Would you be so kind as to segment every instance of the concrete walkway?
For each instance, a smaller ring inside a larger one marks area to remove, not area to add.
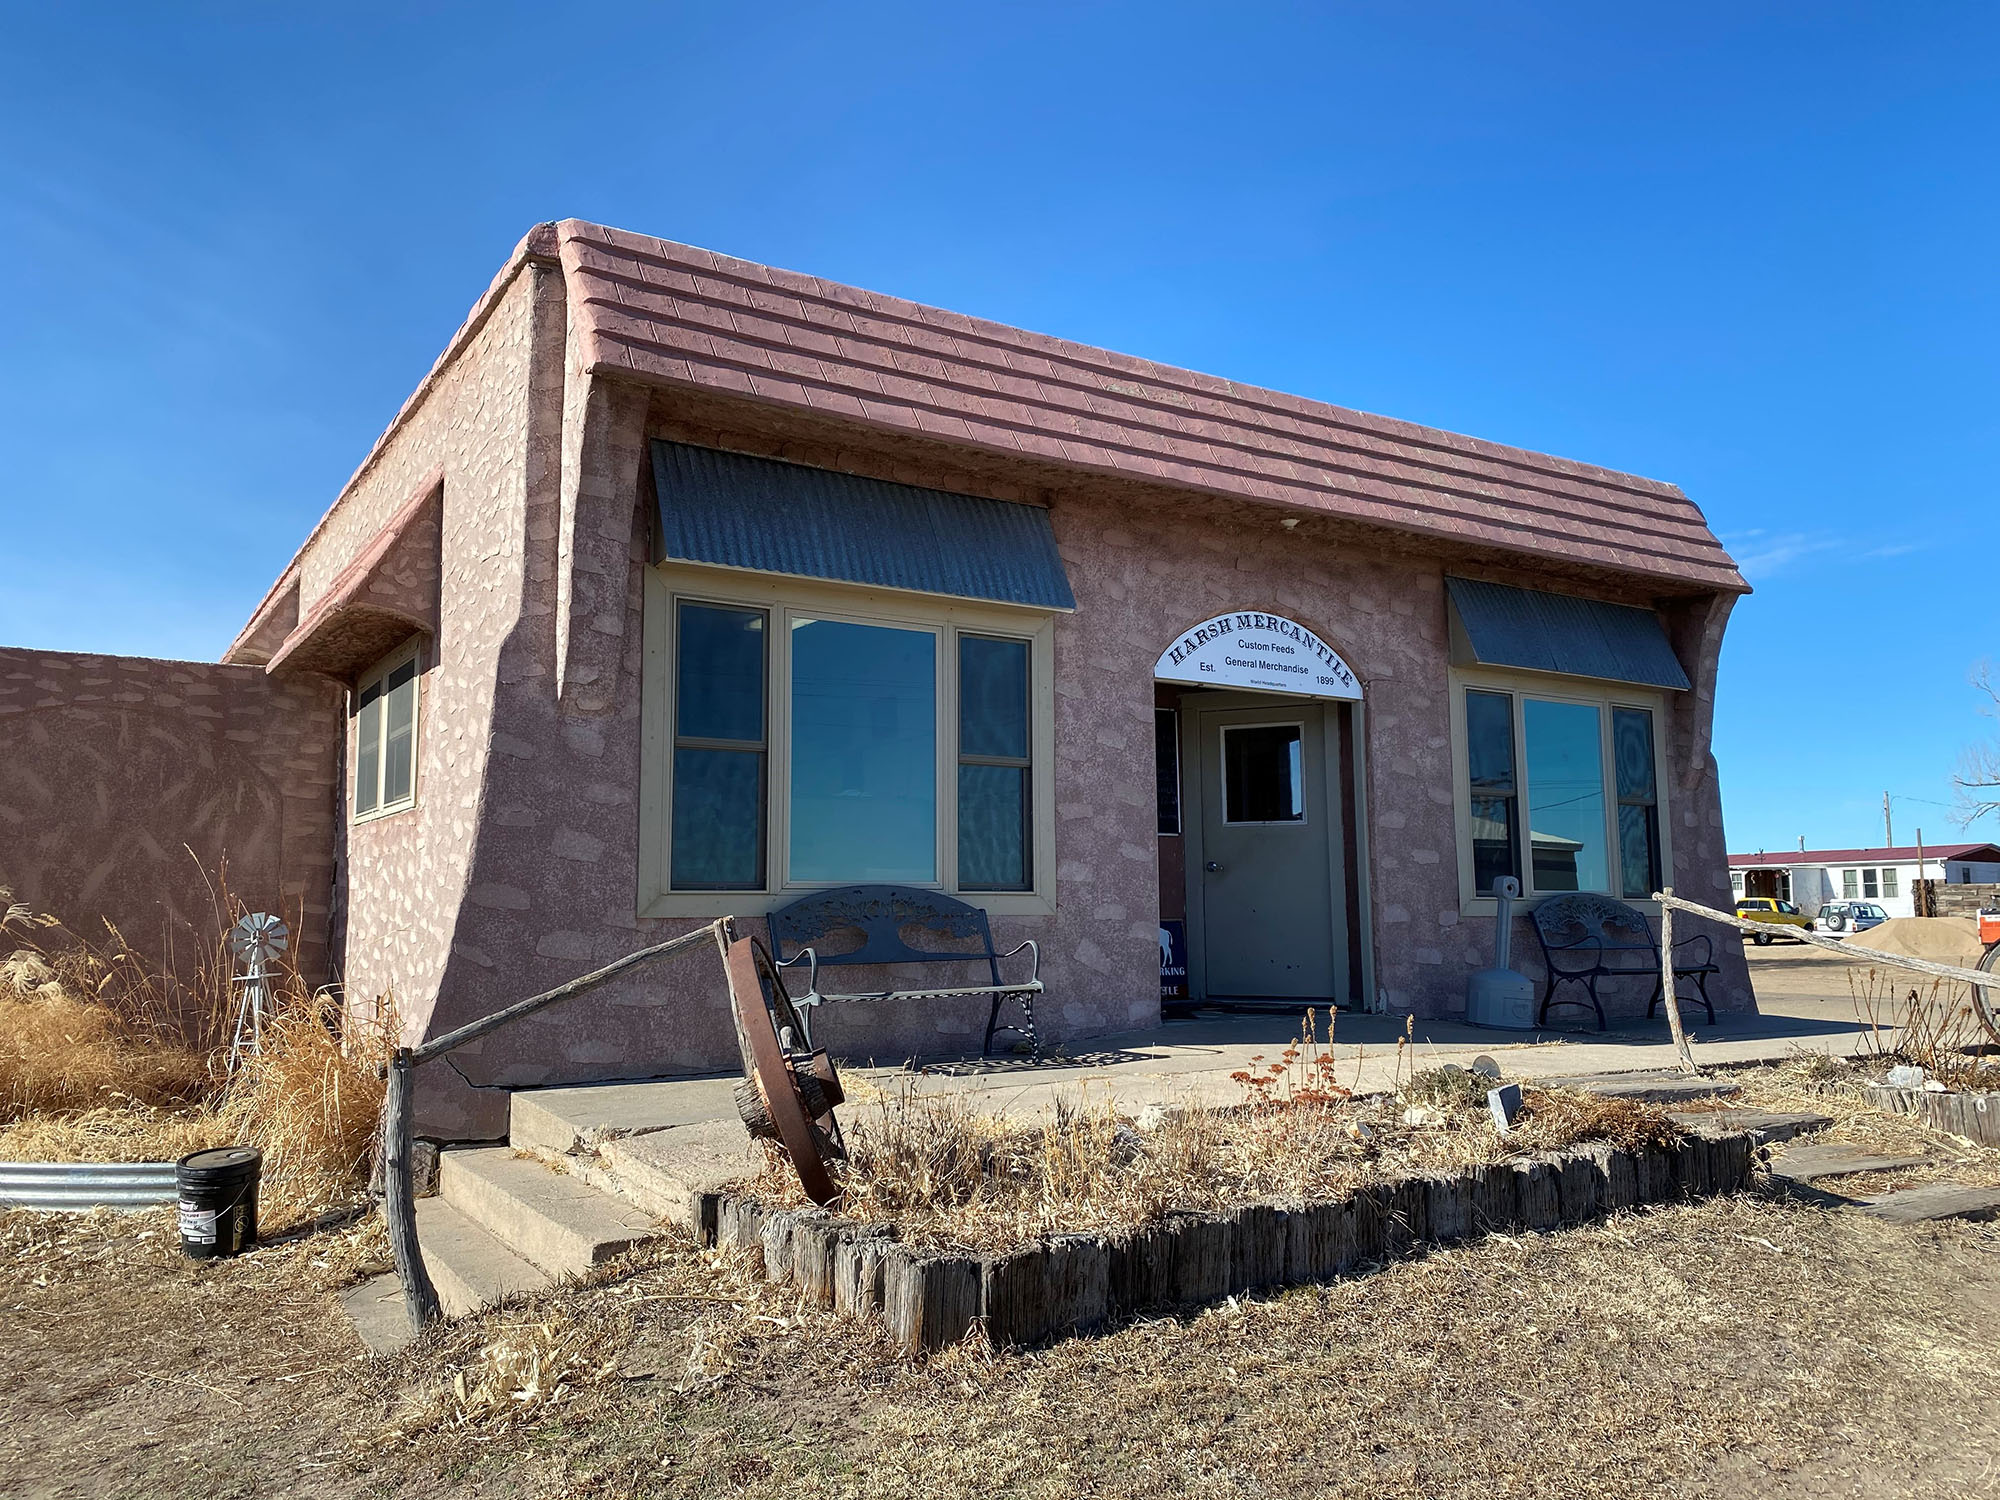
[[[981,1110],[1024,1120],[1039,1118],[1061,1103],[1114,1100],[1122,1110],[1197,1102],[1219,1107],[1244,1102],[1244,1088],[1231,1075],[1277,1059],[1300,1029],[1296,1016],[1208,1013],[1137,1032],[1094,1039],[1058,1056],[927,1061],[911,1066],[841,1060],[852,1104],[863,1107],[876,1091],[964,1095]],[[1446,1021],[1417,1022],[1406,1046],[1401,1018],[1342,1014],[1331,1049],[1337,1081],[1357,1093],[1386,1091],[1413,1071],[1490,1056],[1510,1081],[1671,1069],[1676,1063],[1665,1018],[1616,1024],[1615,1031],[1498,1032]],[[1848,986],[1848,971],[1866,972],[1838,957],[1799,945],[1750,950],[1750,966],[1762,1013],[1704,1024],[1699,1006],[1686,1011],[1697,1062],[1705,1066],[1780,1060],[1803,1050],[1848,1056],[1865,1042]],[[522,1091],[516,1097],[516,1118],[527,1108],[546,1124],[536,1132],[547,1145],[661,1133],[660,1148],[675,1135],[733,1157],[735,1138],[718,1129],[689,1129],[735,1121],[734,1075]],[[822,1038],[838,1054],[838,1018],[821,1017]]]

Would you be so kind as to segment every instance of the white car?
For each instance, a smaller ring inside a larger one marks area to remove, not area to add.
[[[1854,933],[1864,932],[1888,920],[1888,914],[1879,904],[1863,901],[1839,901],[1822,905],[1812,923],[1813,930],[1822,935],[1842,939]]]

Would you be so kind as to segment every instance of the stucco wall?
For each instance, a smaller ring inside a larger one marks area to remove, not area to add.
[[[159,963],[191,961],[190,936],[215,936],[215,881],[226,867],[228,890],[251,909],[278,912],[294,927],[301,970],[315,983],[328,979],[327,931],[335,858],[335,803],[342,726],[339,689],[320,678],[277,682],[255,667],[0,648],[0,883],[33,908],[57,915],[81,937],[100,938],[109,919],[132,946]]]
[[[1094,482],[1044,492],[1079,607],[1058,622],[1056,642],[1057,916],[995,919],[1004,946],[1031,936],[1043,945],[1046,1033],[1063,1041],[1147,1023],[1157,1017],[1157,845],[1153,803],[1152,662],[1166,641],[1224,608],[1266,609],[1299,619],[1338,648],[1365,683],[1370,902],[1378,1005],[1438,1017],[1462,1010],[1464,973],[1490,961],[1490,923],[1459,918],[1448,706],[1444,555],[1390,551],[1344,532],[1286,531],[1261,507],[1170,499]],[[652,434],[825,462],[835,453],[675,418],[674,407],[571,371],[563,419],[568,468],[557,492],[529,484],[525,589],[517,625],[494,657],[475,645],[476,669],[455,655],[454,595],[468,588],[447,534],[444,658],[467,687],[431,689],[417,828],[471,844],[465,890],[427,1028],[432,1034],[696,923],[636,919],[643,573],[648,547],[642,440]],[[466,1079],[496,1087],[728,1068],[736,1059],[719,965],[705,951],[552,1010],[458,1055]],[[1674,623],[1698,686],[1668,707],[1677,883],[1726,890],[1712,760],[1691,758],[1705,742],[1720,618],[1702,609]],[[855,1006],[823,1017],[823,1039],[842,1055],[890,1059],[967,1044],[982,1020],[976,1003]],[[504,1098],[443,1075],[425,1080],[424,1127],[446,1134],[499,1134]],[[1010,495],[1006,475],[843,449],[839,462],[899,479]],[[436,765],[444,704],[467,719],[447,732],[476,740],[482,701],[469,679],[493,671],[491,752],[473,788],[472,757]],[[356,830],[356,925],[417,921],[389,895],[362,896],[391,871],[364,851],[372,827]],[[1716,991],[1720,1003],[1749,1004],[1738,958],[1724,945],[1732,970]],[[408,888],[435,899],[441,888],[417,865]],[[1644,989],[1611,1000],[1614,1014],[1643,1008]],[[1536,953],[1524,925],[1515,950],[1532,972]],[[508,533],[498,517],[477,534],[486,548]]]
[[[560,388],[561,290],[553,271],[530,262],[498,298],[485,321],[346,494],[300,559],[301,611],[306,616],[386,524],[442,483],[442,544],[436,634],[426,645],[420,688],[416,807],[352,826],[348,838],[345,968],[350,1003],[364,1008],[386,1000],[396,1007],[413,1042],[433,1027],[435,997],[456,992],[458,1013],[481,1013],[514,996],[513,988],[447,977],[453,966],[483,974],[479,956],[455,951],[482,815],[489,758],[511,742],[494,721],[504,666],[520,637],[546,633],[548,623],[531,608],[534,591],[547,576],[552,538],[544,513],[552,504]]]

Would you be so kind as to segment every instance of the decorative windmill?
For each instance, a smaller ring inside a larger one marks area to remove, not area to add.
[[[241,970],[231,981],[241,987],[228,1068],[233,1075],[243,1052],[261,1053],[263,1045],[263,1023],[271,1005],[269,974],[271,964],[288,948],[288,929],[282,920],[268,913],[251,913],[238,920],[229,931],[228,944],[235,963]]]

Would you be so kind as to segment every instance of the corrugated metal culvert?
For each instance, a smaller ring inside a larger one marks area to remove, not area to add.
[[[178,1194],[175,1162],[116,1163],[60,1163],[0,1162],[0,1207],[68,1211],[82,1211],[102,1206],[134,1211],[175,1202]]]

